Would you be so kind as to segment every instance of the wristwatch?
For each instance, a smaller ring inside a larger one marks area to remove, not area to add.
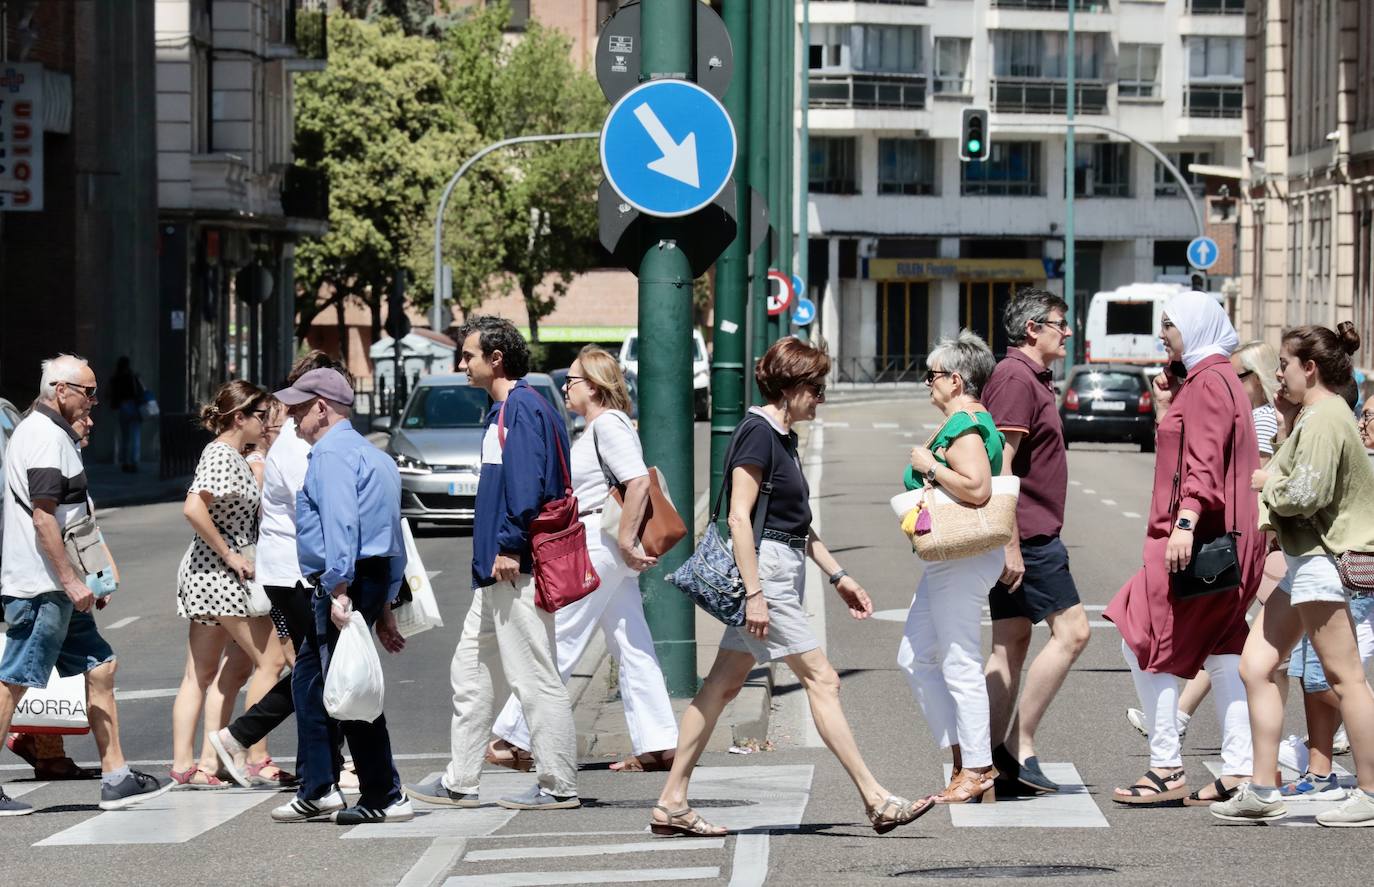
[[[840,569],[829,576],[829,583],[833,586],[837,586],[841,579],[849,575],[846,569]]]
[[[1179,517],[1176,522],[1175,528],[1186,531],[1192,531],[1194,527],[1193,521],[1185,517]]]
[[[932,465],[924,474],[925,479],[932,484],[936,483],[936,465]]]

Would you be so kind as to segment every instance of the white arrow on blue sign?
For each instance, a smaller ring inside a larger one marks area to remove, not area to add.
[[[730,180],[737,157],[736,133],[732,121],[720,101],[698,85],[684,80],[659,80],[642,84],[621,97],[609,112],[601,133],[600,150],[603,172],[616,193],[639,212],[658,217],[677,217],[691,214],[712,202]]]
[[[1187,257],[1189,262],[1193,267],[1204,271],[1209,269],[1216,263],[1219,253],[1218,245],[1215,240],[1206,236],[1199,236],[1190,241],[1187,248]]]
[[[812,300],[805,298],[800,298],[792,317],[792,322],[798,326],[804,326],[808,325],[814,321],[816,313],[816,307]]]

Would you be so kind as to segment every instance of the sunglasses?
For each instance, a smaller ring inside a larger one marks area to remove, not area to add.
[[[817,399],[822,399],[825,397],[826,389],[826,385],[821,383],[812,382],[808,382],[807,385],[812,391],[814,395]]]
[[[932,385],[936,378],[942,376],[951,376],[955,374],[950,371],[944,371],[928,370],[925,376],[925,383],[927,386]]]
[[[1038,323],[1044,326],[1048,326],[1058,330],[1061,334],[1066,333],[1069,327],[1066,320],[1053,320],[1046,319],[1038,321]]]
[[[73,382],[63,381],[49,383],[54,386],[59,385],[64,385],[71,389],[82,392],[86,399],[93,401],[97,399],[98,386],[84,386]]]

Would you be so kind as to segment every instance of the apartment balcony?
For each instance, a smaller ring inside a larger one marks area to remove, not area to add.
[[[327,32],[328,15],[327,0],[285,0],[280,7],[280,14],[269,16],[268,27],[268,57],[286,60],[288,69],[295,71],[323,70],[328,57]]]
[[[928,0],[858,0],[858,2],[868,3],[878,5],[928,6]],[[812,0],[812,2],[855,2],[855,0]]]
[[[809,78],[810,98],[809,105],[813,108],[868,108],[879,109],[924,110],[926,103],[927,79],[924,75],[888,74],[813,74]]]
[[[1066,80],[1007,78],[999,77],[991,81],[992,108],[995,112],[1034,114],[1061,114],[1066,112],[1069,94]],[[1075,92],[1075,114],[1104,115],[1108,110],[1109,87],[1106,81],[1077,80]]]
[[[195,210],[234,214],[251,213],[250,191],[252,175],[250,164],[241,156],[229,153],[193,154],[190,159],[191,173],[191,208]]]
[[[992,8],[1055,11],[1068,11],[1072,0],[992,0],[991,4]],[[1109,12],[1109,0],[1073,0],[1075,11],[1086,12]]]
[[[1244,88],[1241,84],[1228,85],[1190,84],[1185,87],[1184,98],[1185,116],[1196,118],[1240,118],[1242,114]]]
[[[1187,15],[1245,15],[1246,0],[1187,0]]]

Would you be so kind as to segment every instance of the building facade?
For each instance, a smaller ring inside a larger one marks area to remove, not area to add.
[[[156,311],[157,271],[156,135],[152,0],[92,3],[57,0],[27,0],[0,5],[5,42],[0,50],[0,393],[24,410],[37,395],[41,360],[59,352],[75,352],[88,358],[102,385],[109,381],[118,358],[126,354],[146,384],[155,390],[161,358]],[[94,463],[112,460],[117,424],[113,408],[104,403],[93,412],[96,423],[85,459]],[[157,424],[144,422],[144,459],[157,459]]]
[[[802,50],[809,90],[808,204],[804,227],[811,238],[807,288],[819,299],[820,331],[829,341],[841,381],[913,377],[933,342],[968,326],[1002,349],[1001,308],[1017,286],[1034,283],[1062,293],[1065,218],[1068,0],[883,0],[879,3],[809,0],[810,42]],[[1075,103],[1076,306],[1080,333],[1092,293],[1137,281],[1189,280],[1186,243],[1200,232],[1183,187],[1136,140],[1151,143],[1179,168],[1200,205],[1203,230],[1218,240],[1221,256],[1206,284],[1219,291],[1236,272],[1236,184],[1190,172],[1188,166],[1239,167],[1246,17],[1244,0],[1076,0]],[[986,162],[962,162],[958,152],[962,110],[970,105],[990,110],[990,156]]]
[[[190,411],[224,381],[237,377],[272,386],[281,380],[295,354],[294,245],[299,239],[324,234],[328,217],[327,183],[319,171],[293,164],[294,118],[293,78],[297,73],[323,69],[327,53],[328,4],[322,0],[156,0],[158,253],[160,264],[158,315],[164,358],[160,383],[164,410],[174,415]]]
[[[1244,127],[1246,163],[1243,171],[1241,327],[1245,334],[1276,342],[1281,329],[1307,322],[1333,326],[1343,320],[1354,320],[1365,346],[1355,359],[1363,366],[1374,365],[1367,350],[1374,346],[1374,80],[1369,72],[1374,53],[1374,4],[1361,0],[1255,0],[1247,13],[1246,93]]]

